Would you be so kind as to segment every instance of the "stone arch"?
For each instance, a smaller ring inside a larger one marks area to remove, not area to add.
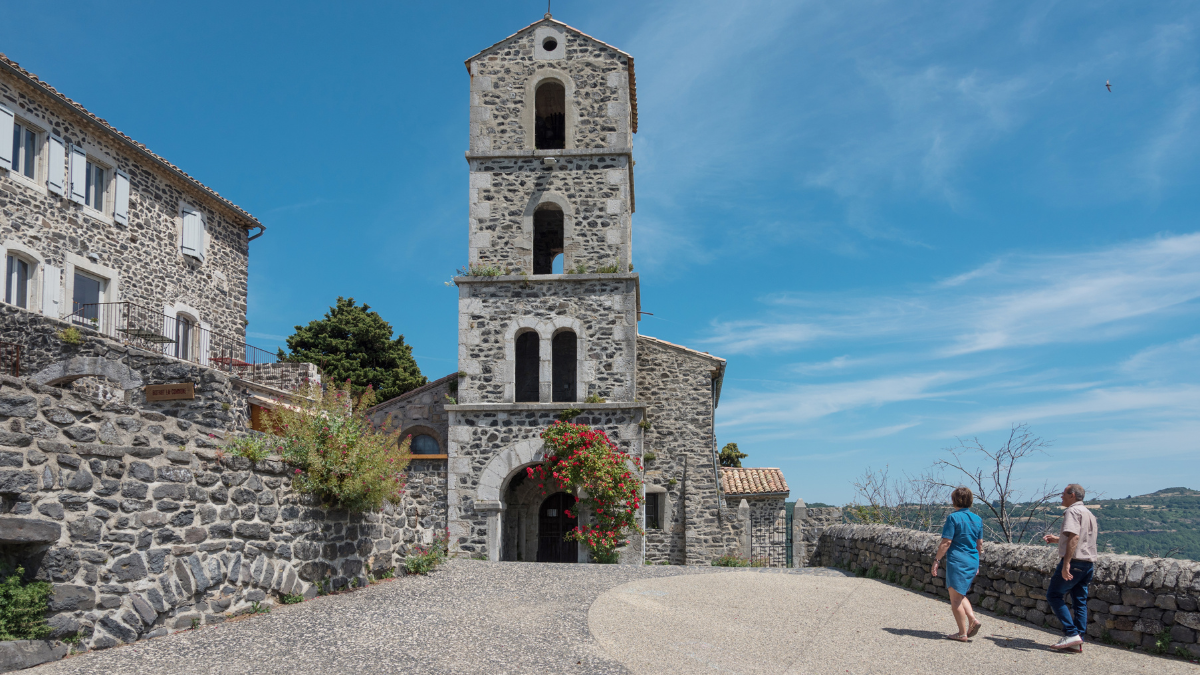
[[[114,382],[122,389],[126,391],[144,386],[139,373],[121,362],[103,357],[76,356],[71,358],[53,363],[31,377],[30,381],[43,385],[51,386],[69,383],[84,377],[93,377]]]
[[[523,253],[523,266],[527,264],[530,271],[534,269],[533,265],[535,230],[535,215],[539,208],[549,204],[558,207],[562,213],[562,249],[564,271],[573,265],[573,256],[578,247],[574,240],[574,209],[570,201],[562,194],[549,190],[535,191],[531,196],[522,215],[521,248],[529,251]]]
[[[544,83],[551,81],[558,82],[564,89],[565,136],[564,149],[575,149],[574,137],[579,125],[576,101],[576,89],[574,79],[567,73],[559,69],[546,67],[538,69],[526,82],[524,97],[524,105],[521,118],[523,128],[525,132],[525,150],[536,150],[536,96],[538,88]],[[548,154],[556,150],[547,150]]]
[[[544,443],[539,437],[517,442],[498,453],[488,462],[480,476],[477,491],[477,501],[500,503],[502,495],[517,471],[544,460]]]
[[[441,432],[432,427],[422,424],[413,424],[401,428],[397,443],[403,442],[406,437],[411,436],[427,435],[434,439],[438,444],[440,452],[432,455],[414,454],[412,456],[413,460],[431,458],[445,458],[447,455],[447,449],[446,440]]]

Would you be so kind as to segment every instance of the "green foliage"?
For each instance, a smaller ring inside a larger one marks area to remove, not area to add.
[[[770,562],[769,558],[765,557],[758,557],[751,560],[751,567],[770,567]]]
[[[224,449],[234,455],[244,457],[253,462],[258,462],[267,458],[271,452],[267,438],[260,433],[251,433],[246,436],[233,439]]]
[[[324,596],[330,594],[330,581],[326,578],[322,578],[317,581],[318,590],[317,592],[318,596]]]
[[[82,345],[82,335],[77,328],[72,326],[62,330],[57,333],[57,336],[62,343],[74,346]]]
[[[543,464],[527,468],[527,476],[535,480],[544,493],[563,491],[582,496],[574,507],[578,510],[587,509],[593,515],[589,524],[579,524],[565,535],[566,539],[582,542],[595,562],[616,562],[616,550],[628,543],[625,537],[628,531],[642,532],[636,517],[642,495],[642,483],[634,472],[642,470],[641,460],[621,452],[602,430],[594,429],[586,425],[560,421],[549,426],[541,435],[547,452]],[[628,465],[632,462],[634,471]]]
[[[879,568],[877,564],[873,564],[868,570],[865,576],[870,579],[875,579],[879,577]]]
[[[303,602],[304,598],[303,595],[297,594],[281,594],[281,600],[282,604],[297,604]]]
[[[572,420],[583,413],[583,410],[578,408],[569,408],[564,410],[556,417],[563,422],[568,422]]]
[[[394,578],[395,572],[395,567],[386,569],[380,573],[379,578],[382,579],[389,579]]]
[[[677,480],[674,478],[669,478],[668,481],[668,486],[674,486],[677,484]]]
[[[609,265],[602,266],[597,269],[597,273],[617,273],[620,271],[620,267],[618,263],[615,262]]]
[[[648,462],[656,460],[658,456],[654,452],[650,451],[643,452],[643,461]]]
[[[564,274],[587,274],[587,269],[585,262],[579,262],[575,267],[564,270]]]
[[[507,271],[494,264],[484,263],[470,263],[467,267],[457,269],[457,276],[485,277],[494,277],[503,275]]]
[[[751,561],[746,558],[734,553],[726,553],[716,558],[711,561],[711,566],[728,567],[751,567]]]
[[[1171,634],[1170,629],[1166,629],[1155,636],[1155,644],[1150,650],[1152,653],[1164,655],[1170,653]]]
[[[426,575],[444,562],[447,556],[448,542],[445,538],[436,539],[429,547],[414,547],[413,552],[406,556],[404,563],[405,573],[411,575]]]
[[[201,619],[198,617],[193,617],[191,620],[191,625],[190,627],[192,631],[200,627],[201,623]]]
[[[281,407],[268,413],[268,423],[276,432],[276,439],[281,456],[292,468],[292,487],[299,492],[316,495],[323,500],[355,512],[374,511],[386,503],[401,504],[411,437],[397,443],[400,431],[390,432],[390,418],[379,427],[373,426],[364,411],[375,402],[374,392],[370,388],[355,402],[347,385],[330,385],[323,391],[312,385],[297,398],[298,406]]]
[[[0,582],[0,640],[34,640],[46,637],[52,630],[45,620],[44,614],[47,610],[47,599],[53,590],[51,584],[41,581],[23,582],[24,567],[17,567]]]
[[[645,430],[649,430],[652,428],[652,424],[648,419],[644,419],[638,423],[639,428]]]
[[[720,450],[720,465],[726,467],[741,467],[741,460],[749,456],[745,453],[740,452],[736,443],[728,443]]]
[[[326,312],[323,319],[310,322],[307,326],[295,326],[296,333],[287,338],[288,356],[280,348],[278,357],[282,361],[314,363],[321,369],[326,382],[350,381],[357,396],[368,387],[374,388],[380,401],[388,400],[427,383],[412,355],[411,347],[405,344],[403,334],[392,340],[393,327],[366,304],[357,306],[353,298],[338,297],[336,305]]]
[[[585,399],[584,403],[605,403],[607,400],[595,394],[589,394]]]
[[[249,611],[250,614],[266,614],[271,612],[270,607],[261,605],[259,601],[254,601],[250,610]]]

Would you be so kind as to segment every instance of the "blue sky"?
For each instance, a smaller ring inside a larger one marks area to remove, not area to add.
[[[555,17],[635,55],[641,132],[635,137],[637,196],[633,258],[642,277],[643,333],[706,350],[730,359],[718,419],[718,438],[751,453],[747,465],[783,467],[794,497],[837,504],[852,498],[851,480],[869,466],[917,473],[960,436],[995,445],[1022,421],[1055,445],[1020,475],[1028,483],[1076,481],[1114,497],[1179,485],[1200,488],[1200,17],[1196,3],[918,2],[556,2]],[[252,244],[249,341],[268,349],[344,295],[368,302],[405,335],[425,373],[434,378],[456,370],[455,292],[442,284],[466,258],[468,79],[462,60],[541,16],[541,2],[415,3],[61,3],[53,7],[0,0],[0,50],[260,218],[270,229]]]

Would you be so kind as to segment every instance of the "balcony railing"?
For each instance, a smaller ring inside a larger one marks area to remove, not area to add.
[[[20,367],[21,345],[7,342],[0,341],[0,372],[15,377],[20,377]]]
[[[210,331],[194,321],[182,316],[173,317],[130,302],[76,304],[74,313],[67,318],[69,322],[98,331],[103,335],[127,345],[148,351],[157,352],[204,366],[223,370],[243,379],[255,380],[260,371],[277,362],[277,355],[249,345],[241,340]]]

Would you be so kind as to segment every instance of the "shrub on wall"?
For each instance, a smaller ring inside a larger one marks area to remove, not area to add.
[[[390,419],[377,427],[371,424],[364,411],[376,402],[374,391],[369,387],[356,401],[351,394],[351,385],[348,380],[341,385],[329,386],[324,392],[313,386],[297,399],[300,404],[293,406],[280,406],[269,414],[269,424],[276,432],[277,447],[282,457],[294,470],[292,485],[299,492],[317,495],[324,501],[355,511],[377,510],[386,502],[397,504],[401,502],[405,482],[404,469],[408,466],[411,436],[399,441],[399,431],[389,433]]]
[[[566,421],[557,421],[540,434],[545,444],[547,457],[542,464],[527,469],[528,476],[536,480],[543,493],[565,491],[582,495],[576,505],[577,509],[589,508],[593,523],[578,526],[566,535],[566,539],[578,541],[588,548],[592,558],[597,562],[617,562],[616,549],[628,543],[626,536],[629,531],[643,532],[637,523],[636,512],[640,505],[643,484],[629,469],[628,463],[631,459],[640,472],[641,461],[620,452],[602,430],[594,430],[590,426]]]
[[[18,567],[10,574],[6,575],[0,586],[0,641],[19,640],[34,640],[46,637],[52,630],[46,621],[44,616],[48,608],[47,599],[53,590],[50,583],[38,581],[23,583],[24,568]]]

